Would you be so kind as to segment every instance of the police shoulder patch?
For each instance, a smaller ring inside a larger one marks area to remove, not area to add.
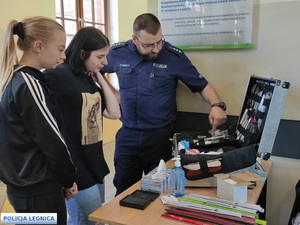
[[[167,48],[168,50],[178,55],[184,54],[182,53],[184,52],[180,49],[175,47],[176,46],[168,45]]]
[[[114,43],[111,48],[113,49],[117,49],[118,48],[127,46],[129,44],[126,42],[117,42],[119,43]]]

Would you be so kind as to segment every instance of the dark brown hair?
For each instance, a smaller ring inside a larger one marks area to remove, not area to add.
[[[144,14],[139,15],[135,20],[133,24],[133,32],[136,37],[139,37],[139,34],[141,30],[143,30],[150,34],[155,35],[157,34],[161,26],[161,25],[157,17],[152,14],[148,13],[144,13]]]
[[[98,29],[94,27],[84,27],[79,30],[75,35],[66,50],[66,58],[65,63],[68,64],[75,74],[81,74],[85,72],[85,68],[84,61],[88,59],[90,56],[91,52],[96,50],[101,49],[110,45],[109,39]],[[81,53],[82,49],[86,53],[85,57],[82,61],[81,57]]]

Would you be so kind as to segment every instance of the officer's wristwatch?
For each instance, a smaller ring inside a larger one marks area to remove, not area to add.
[[[215,103],[211,105],[211,108],[216,106],[219,107],[224,111],[226,111],[227,108],[225,103],[223,102],[217,102],[219,103]]]

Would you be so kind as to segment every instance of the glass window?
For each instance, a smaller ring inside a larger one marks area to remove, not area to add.
[[[106,22],[106,0],[55,0],[56,12],[56,21],[60,23],[65,29],[67,34],[67,43],[69,43],[72,38],[79,29],[83,27],[90,26],[95,27],[99,29],[105,34],[107,33]]]
[[[85,20],[86,21],[93,22],[93,17],[92,4],[92,0],[83,0],[83,17]]]
[[[63,0],[64,11],[63,14],[64,12],[64,17],[70,19],[76,19],[76,1],[74,0]]]
[[[55,0],[56,15],[56,17],[61,17],[62,13],[61,7],[61,3],[60,0]]]
[[[73,36],[75,35],[77,31],[76,26],[76,21],[69,20],[65,20],[65,30],[67,35],[73,35]]]
[[[105,24],[105,11],[103,5],[105,5],[103,1],[104,0],[94,0],[94,7],[95,21],[96,23]]]

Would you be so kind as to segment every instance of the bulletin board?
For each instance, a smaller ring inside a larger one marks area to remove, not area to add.
[[[176,0],[158,0],[158,17],[161,22],[164,38],[174,45],[184,50],[203,49],[224,49],[247,48],[252,48],[252,33],[253,11],[253,0]]]

